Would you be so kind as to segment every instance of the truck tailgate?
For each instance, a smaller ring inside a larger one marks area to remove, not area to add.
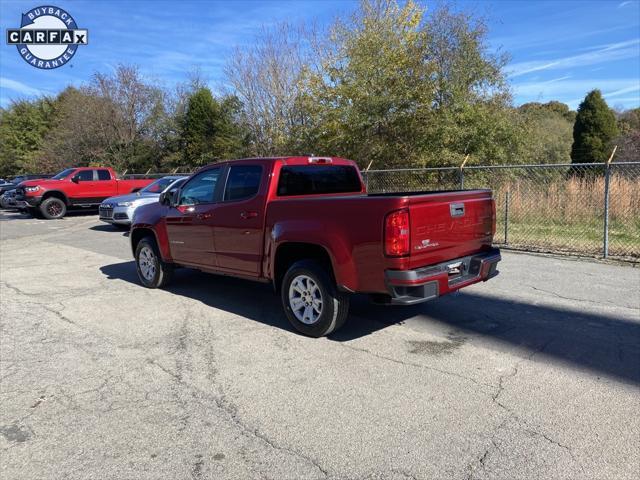
[[[491,244],[495,228],[495,206],[490,189],[466,191],[431,193],[409,197],[410,239],[410,266],[413,268],[461,257],[476,252]]]

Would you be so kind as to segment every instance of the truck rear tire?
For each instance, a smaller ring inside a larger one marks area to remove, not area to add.
[[[321,264],[312,260],[302,260],[293,264],[286,273],[282,282],[281,299],[286,316],[294,328],[305,335],[316,338],[328,335],[338,330],[345,322],[348,314],[349,304],[349,295],[338,290],[331,276]]]
[[[58,219],[63,218],[66,214],[66,205],[64,201],[56,197],[49,197],[43,201],[40,205],[39,209],[42,215],[46,219]]]
[[[169,283],[173,275],[173,266],[163,261],[160,255],[155,239],[151,237],[144,237],[137,245],[135,255],[137,273],[142,285],[148,288],[162,288]]]

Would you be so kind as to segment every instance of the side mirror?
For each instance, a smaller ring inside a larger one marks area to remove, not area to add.
[[[75,183],[79,183],[80,179],[80,176],[81,175],[78,174],[74,175],[71,179],[71,181]]]
[[[159,199],[159,203],[163,205],[171,206],[175,206],[178,198],[179,198],[179,189],[172,189],[172,190],[161,193]]]
[[[169,191],[169,205],[173,207],[178,205],[180,196],[180,189],[174,189]]]

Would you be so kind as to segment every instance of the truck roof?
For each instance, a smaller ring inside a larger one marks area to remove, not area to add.
[[[229,163],[237,163],[254,162],[258,161],[262,163],[271,163],[282,162],[289,165],[329,164],[334,165],[346,165],[355,166],[356,164],[351,160],[339,157],[321,156],[276,156],[272,157],[255,157],[227,160],[221,161],[207,166],[217,165]]]

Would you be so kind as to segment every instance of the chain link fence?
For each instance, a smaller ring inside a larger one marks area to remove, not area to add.
[[[627,163],[532,165],[449,167],[420,169],[372,170],[363,173],[369,192],[396,192],[468,188],[492,188],[496,202],[497,218],[496,244],[515,249],[605,257],[635,262],[640,262],[640,161]]]

